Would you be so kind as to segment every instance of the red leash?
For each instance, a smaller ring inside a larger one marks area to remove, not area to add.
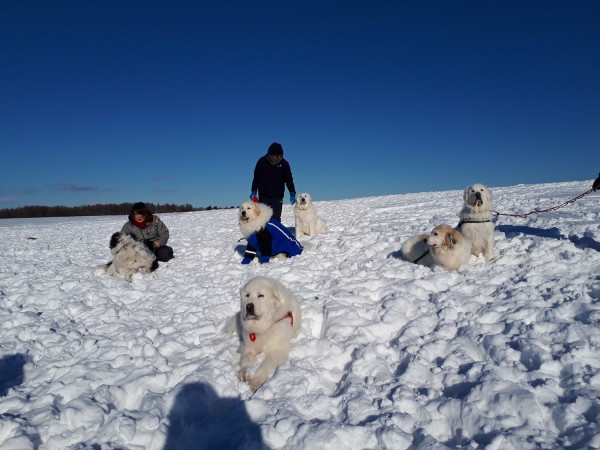
[[[559,205],[544,209],[540,210],[534,210],[527,213],[521,214],[516,214],[500,213],[493,210],[491,211],[497,216],[506,216],[524,218],[528,217],[529,215],[553,211],[561,208],[578,200],[594,191],[593,187],[592,189],[584,192],[578,196],[563,203]]]

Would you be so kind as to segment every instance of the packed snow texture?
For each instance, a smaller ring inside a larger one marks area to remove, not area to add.
[[[462,204],[462,190],[315,202],[318,214],[327,222],[328,232],[301,241],[311,245],[301,256],[263,264],[241,265],[244,244],[237,223],[237,209],[160,215],[169,228],[176,257],[149,275],[135,274],[131,283],[95,268],[110,259],[109,238],[127,219],[123,216],[0,221],[2,247],[0,271],[0,447],[4,450],[49,449],[191,449],[214,448],[358,449],[430,449],[455,448],[518,449],[600,448],[600,191],[556,211],[522,218],[498,215],[495,233],[496,258],[488,263],[476,256],[459,272],[418,266],[400,259],[399,249],[406,238],[442,223],[456,225]],[[303,320],[289,359],[254,395],[238,377],[240,342],[236,335],[223,339],[222,327],[239,309],[239,288],[257,274],[271,277],[284,283],[300,300]],[[492,188],[494,209],[502,213],[520,213],[557,205],[589,189],[592,181]],[[293,230],[293,209],[285,204],[282,221]]]

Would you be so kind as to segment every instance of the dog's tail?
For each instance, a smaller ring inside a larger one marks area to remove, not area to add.
[[[429,249],[428,245],[423,241],[430,235],[426,233],[422,233],[417,235],[410,237],[407,241],[403,243],[401,247],[400,254],[401,258],[412,263],[416,263],[421,260]]]
[[[113,261],[109,261],[108,263],[98,265],[97,268],[102,270],[107,271],[110,266],[111,266],[112,262]]]
[[[220,332],[214,339],[213,337],[213,342],[223,341],[229,339],[235,332],[239,335],[241,327],[241,313],[239,312],[229,318]]]

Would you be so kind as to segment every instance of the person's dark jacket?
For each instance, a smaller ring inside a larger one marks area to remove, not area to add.
[[[592,189],[595,190],[593,191],[600,190],[600,173],[598,177],[593,183]]]
[[[289,193],[296,193],[291,170],[289,163],[283,158],[277,165],[272,165],[265,155],[258,160],[254,172],[254,176],[251,191],[258,191],[259,197],[283,198],[285,193],[285,187],[287,186]]]

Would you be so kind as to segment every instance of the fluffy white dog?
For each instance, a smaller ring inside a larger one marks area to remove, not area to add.
[[[131,235],[126,233],[116,232],[111,237],[109,246],[113,255],[113,260],[99,267],[103,269],[110,275],[122,275],[126,281],[131,282],[133,274],[137,272],[147,274],[157,269],[158,263],[154,254],[148,249],[144,243],[136,240]]]
[[[425,241],[430,248],[434,264],[449,270],[458,270],[460,266],[464,265],[469,263],[471,252],[470,242],[457,230],[446,224],[436,226],[433,230],[431,234]]]
[[[413,236],[403,243],[401,249],[401,257],[405,260],[419,265],[423,265],[429,267],[434,267],[434,262],[430,251],[430,247],[427,245],[426,240],[430,235],[429,233],[420,233],[420,234]]]
[[[403,258],[413,263],[429,267],[438,266],[448,270],[458,270],[460,266],[468,264],[470,259],[470,244],[459,231],[446,224],[442,224],[435,227],[430,234],[424,233],[412,237],[403,244],[401,250],[401,254]]]
[[[246,238],[252,234],[265,227],[271,218],[273,213],[272,209],[268,205],[251,201],[245,201],[240,207],[238,211],[238,222],[239,228],[243,236]]]
[[[248,264],[259,254],[259,263],[265,263],[269,262],[271,257],[292,257],[302,253],[303,247],[289,230],[282,224],[272,217],[272,209],[267,205],[250,201],[247,201],[240,206],[238,213],[238,222],[241,233],[247,239],[247,244],[242,264]]]
[[[295,233],[297,238],[305,237],[310,237],[318,233],[326,232],[326,225],[324,220],[318,216],[310,194],[306,193],[299,194],[294,208],[295,222]]]
[[[482,254],[487,262],[494,258],[494,228],[491,195],[491,190],[482,184],[474,184],[464,189],[464,204],[463,208],[459,214],[460,221],[457,228],[471,244],[471,253],[476,256]]]
[[[300,329],[301,315],[299,304],[292,292],[276,280],[265,277],[255,277],[246,283],[240,291],[241,310],[240,317],[242,340],[239,379],[248,383],[254,393],[273,375],[277,368],[286,362],[291,348],[291,342]],[[248,373],[250,367],[259,354],[264,354],[265,358],[253,375]]]

